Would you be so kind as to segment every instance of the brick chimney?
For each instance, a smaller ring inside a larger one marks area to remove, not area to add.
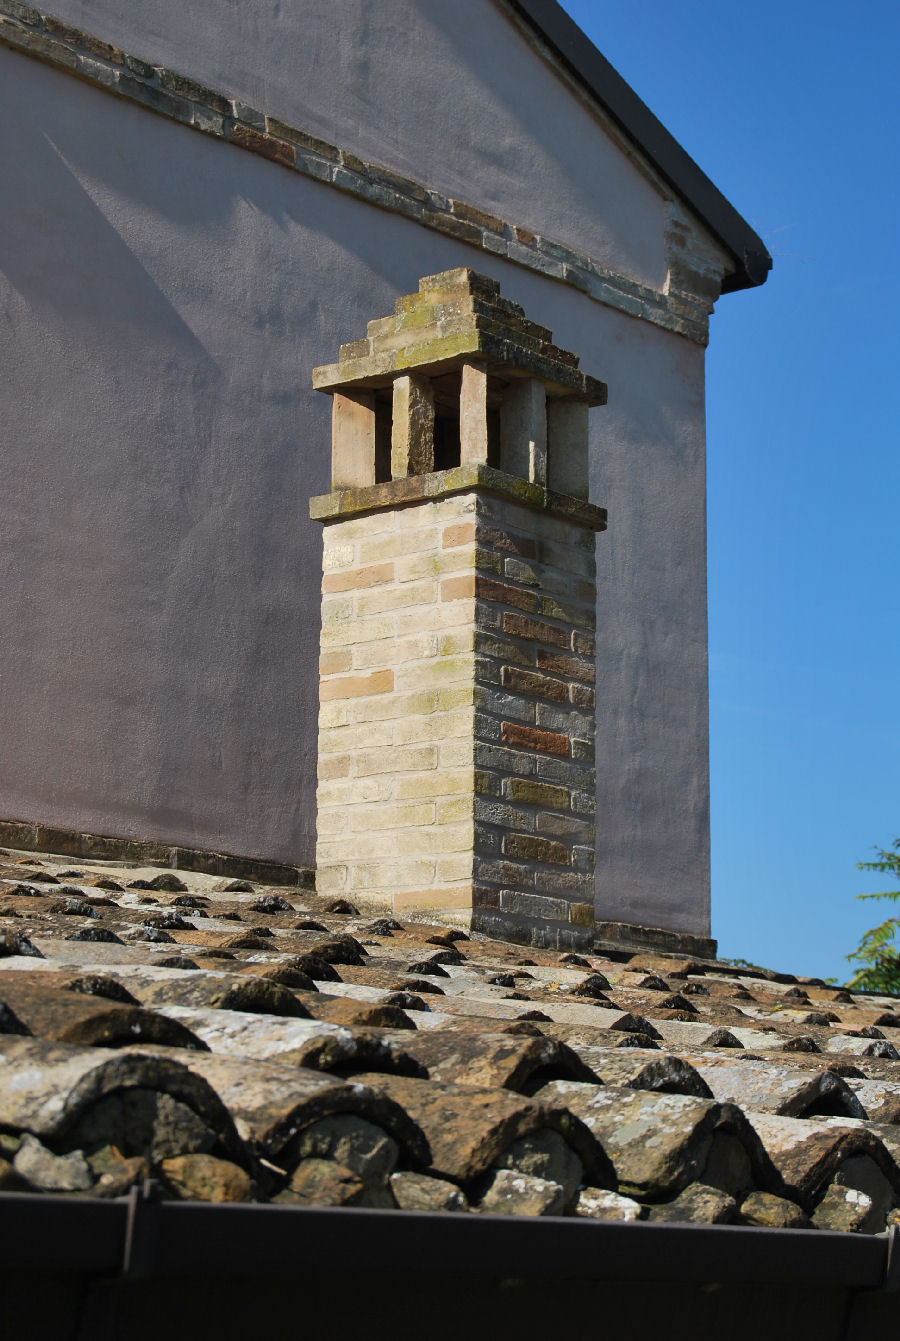
[[[338,363],[314,370],[314,387],[333,396],[332,493],[311,499],[311,515],[324,525],[320,686],[317,884],[320,891],[346,894],[371,909],[429,913],[461,925],[540,945],[582,948],[594,938],[594,717],[595,533],[606,528],[606,512],[588,501],[588,409],[606,402],[606,386],[578,369],[578,357],[553,345],[550,331],[526,319],[521,307],[500,297],[497,282],[464,268],[421,279],[418,293],[397,300],[394,315],[369,323],[367,338],[342,346]]]

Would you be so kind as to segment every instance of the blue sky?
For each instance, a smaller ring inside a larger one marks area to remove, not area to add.
[[[898,450],[898,214],[900,5],[861,0],[852,7],[829,0],[733,5],[714,0],[630,0],[629,4],[565,0],[565,8],[768,244],[775,269],[761,289],[725,296],[716,307],[708,356],[709,576],[713,881],[713,927],[721,952],[797,972],[844,978],[851,971],[844,958],[864,930],[892,911],[885,905],[856,903],[854,894],[891,887],[891,880],[858,872],[854,865],[900,835],[900,582],[900,454]]]

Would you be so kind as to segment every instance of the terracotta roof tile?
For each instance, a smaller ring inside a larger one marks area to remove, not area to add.
[[[0,867],[0,1188],[118,1197],[149,1175],[168,1198],[512,1214],[880,1232],[900,1204],[900,1014],[891,998],[865,996],[785,973],[654,953],[576,955],[530,950],[435,924],[365,914],[345,900],[186,873],[89,861],[75,870],[64,858],[7,856]]]

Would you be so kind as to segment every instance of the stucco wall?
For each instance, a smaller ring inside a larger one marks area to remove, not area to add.
[[[380,164],[586,252],[611,269],[647,285],[662,286],[666,274],[662,238],[665,202],[492,0],[208,0],[53,0],[52,12],[150,62],[164,64]]]
[[[329,402],[310,390],[310,372],[427,273],[464,263],[486,271],[610,387],[610,407],[593,412],[593,497],[610,507],[611,529],[599,542],[598,833],[599,915],[693,931],[707,931],[706,718],[702,348],[622,315],[551,281],[480,253],[117,100],[20,56],[0,50],[4,191],[0,208],[2,246],[5,524],[0,571],[2,654],[0,815],[304,862],[313,859],[320,531],[307,517],[307,496],[328,489]]]

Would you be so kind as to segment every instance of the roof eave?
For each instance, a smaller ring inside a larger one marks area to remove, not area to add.
[[[765,282],[773,261],[763,241],[569,16],[555,0],[509,0],[513,7],[538,33],[578,82],[596,99],[733,258],[736,269],[723,280],[723,293],[758,286]]]

